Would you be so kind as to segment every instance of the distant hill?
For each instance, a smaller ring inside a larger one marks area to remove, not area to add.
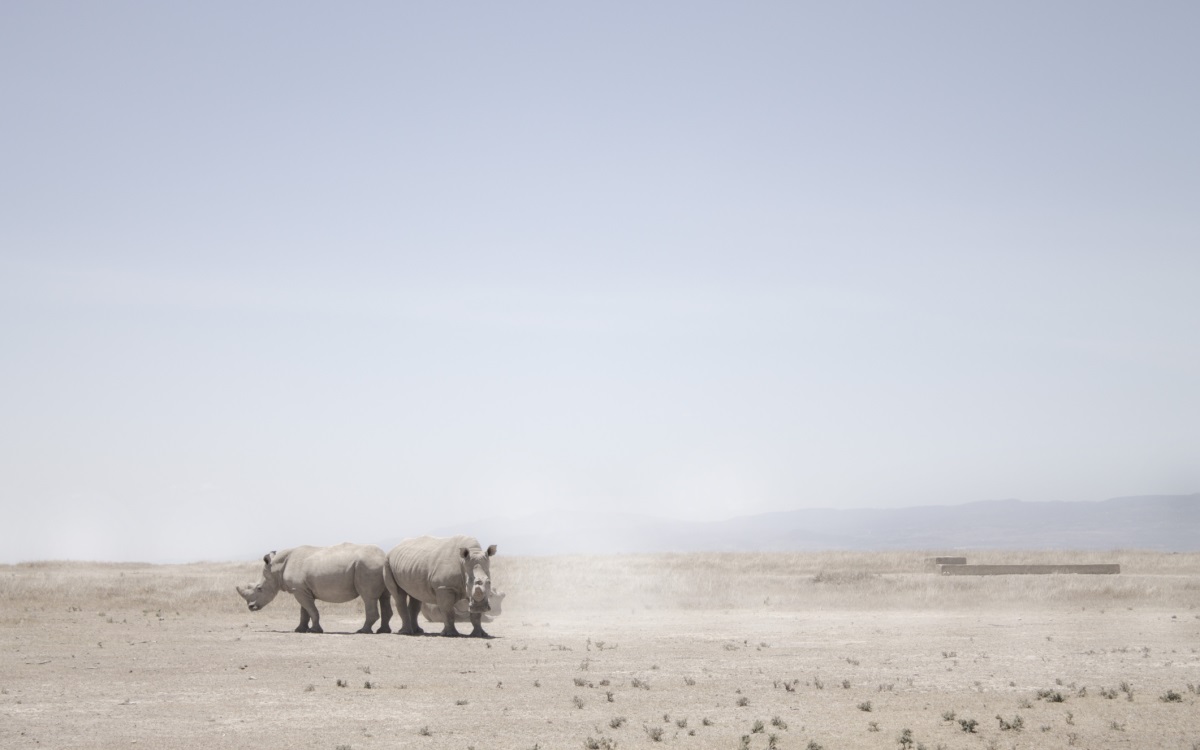
[[[892,509],[809,509],[737,517],[719,522],[688,522],[633,514],[562,511],[517,518],[494,518],[432,532],[436,535],[468,533],[485,544],[498,543],[506,555],[622,554],[646,552],[855,550],[1078,549],[1139,549],[1161,551],[1200,551],[1200,495],[1127,497],[1098,502],[1025,502],[1014,500],[988,501],[952,506],[929,506]],[[386,549],[399,540],[395,539],[380,543]]]

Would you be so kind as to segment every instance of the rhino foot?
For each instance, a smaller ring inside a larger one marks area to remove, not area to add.
[[[308,632],[315,633],[324,633],[323,629],[318,625],[310,628]]]
[[[487,633],[481,628],[476,628],[470,633],[470,637],[477,638],[483,638],[490,639],[493,637]]]
[[[378,634],[391,633],[392,629],[387,625],[381,625],[376,632]]]
[[[308,626],[304,625],[301,625],[294,629],[294,632],[299,633],[306,633],[310,630]]]

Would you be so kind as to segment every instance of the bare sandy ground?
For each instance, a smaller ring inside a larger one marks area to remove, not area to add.
[[[983,580],[936,594],[971,596],[971,606],[921,603],[913,607],[881,595],[878,607],[852,593],[776,603],[756,592],[732,608],[639,602],[567,607],[520,595],[511,584],[531,585],[527,575],[510,576],[504,615],[491,624],[492,640],[352,634],[361,624],[360,605],[324,605],[325,635],[293,633],[299,607],[285,595],[259,614],[245,611],[232,586],[253,577],[254,566],[0,566],[0,748],[354,748],[769,748],[1200,748],[1200,588],[1192,575],[1141,575],[1135,596],[1102,586],[1082,595],[1059,575],[1025,605],[1012,599],[1012,581]],[[951,586],[908,571],[874,580],[886,586]]]

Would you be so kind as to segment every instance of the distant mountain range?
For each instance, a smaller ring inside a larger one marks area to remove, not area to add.
[[[737,517],[717,522],[690,522],[630,514],[593,512],[553,512],[518,518],[494,518],[432,532],[436,535],[468,533],[485,544],[498,543],[506,555],[617,554],[660,552],[738,551],[1039,549],[1200,551],[1200,493],[1192,495],[1127,497],[1098,502],[1026,502],[1015,500],[985,501],[953,506],[931,506],[890,509],[808,509]],[[387,550],[399,539],[380,543]]]

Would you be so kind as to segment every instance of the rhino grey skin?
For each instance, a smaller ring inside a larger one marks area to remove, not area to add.
[[[459,636],[454,617],[455,604],[460,600],[468,600],[468,615],[472,625],[471,637],[489,637],[481,625],[482,615],[490,609],[490,558],[496,551],[495,544],[483,550],[475,538],[464,536],[437,538],[427,536],[403,540],[387,554],[384,579],[386,587],[394,599],[402,620],[401,634],[416,635],[423,633],[416,619],[423,603],[437,606],[442,615],[442,636]]]
[[[502,602],[507,594],[493,588],[488,599],[490,607],[488,612],[482,615],[481,622],[492,622],[496,616],[502,615]],[[456,623],[465,623],[470,621],[469,602],[465,599],[461,599],[455,602],[454,617]],[[422,603],[420,611],[427,621],[440,623],[444,621],[442,611],[435,606],[427,603]]]
[[[342,603],[361,597],[364,603],[366,622],[357,633],[370,633],[373,624],[382,618],[378,633],[390,633],[391,605],[384,581],[385,555],[378,546],[344,543],[329,547],[302,546],[265,554],[261,578],[256,585],[238,586],[237,590],[252,611],[258,611],[270,603],[281,590],[293,594],[301,606],[300,623],[295,632],[323,633],[315,600]]]

